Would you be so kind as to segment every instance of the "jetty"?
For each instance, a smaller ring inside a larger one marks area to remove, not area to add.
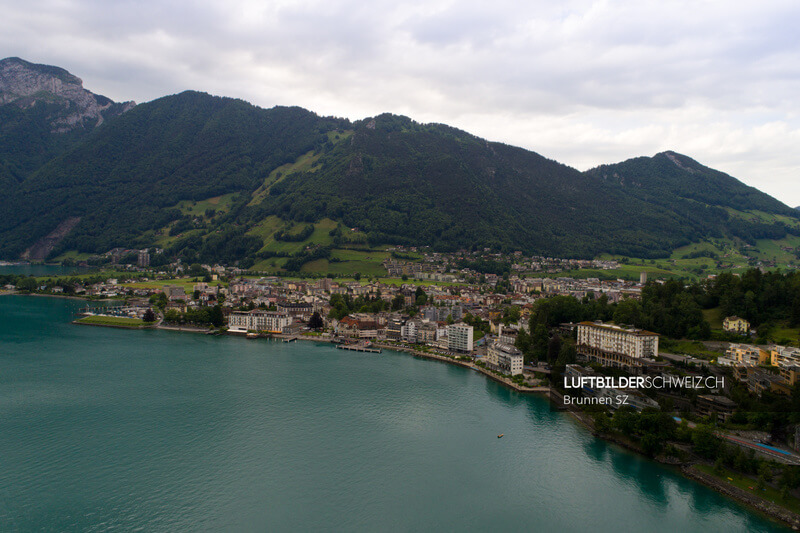
[[[282,339],[282,342],[286,343],[293,342],[298,340],[298,337],[296,336],[289,336],[291,337],[286,337]]]
[[[382,348],[377,348],[371,347],[364,344],[339,344],[335,346],[337,349],[341,349],[361,352],[382,353]]]

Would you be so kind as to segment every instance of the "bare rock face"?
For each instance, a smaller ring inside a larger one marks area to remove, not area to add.
[[[50,124],[54,133],[64,133],[80,127],[94,127],[102,123],[105,118],[123,113],[135,106],[135,102],[116,103],[106,97],[94,94],[83,88],[82,80],[63,69],[53,66],[33,64],[18,58],[7,58],[0,61],[0,105],[15,105],[23,109],[34,106],[41,102],[58,104],[60,110],[53,113]]]

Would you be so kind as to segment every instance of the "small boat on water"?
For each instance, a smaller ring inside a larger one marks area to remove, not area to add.
[[[497,437],[498,439],[503,437],[505,435],[503,434],[499,434]]]

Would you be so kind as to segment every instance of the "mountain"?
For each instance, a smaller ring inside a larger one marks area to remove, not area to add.
[[[101,126],[84,142],[46,164],[17,187],[3,208],[9,215],[0,224],[0,248],[19,253],[69,218],[80,219],[65,244],[80,250],[98,252],[117,246],[138,243],[141,233],[159,228],[181,217],[180,211],[171,208],[182,200],[199,200],[229,193],[242,193],[242,202],[246,202],[250,191],[256,189],[272,169],[295,159],[327,138],[324,132],[335,126],[336,121],[327,121],[299,108],[260,109],[239,100],[212,97],[201,93],[187,92],[137,106],[108,124]]]
[[[797,212],[786,205],[724,173],[707,167],[684,155],[668,151],[649,157],[637,157],[618,164],[605,165],[589,170],[586,174],[651,205],[666,208],[692,228],[691,240],[696,241],[704,237],[736,237],[753,244],[755,240],[766,238],[778,239],[784,237],[788,231],[795,234]],[[753,217],[752,212],[789,217],[788,222],[769,216]]]
[[[477,246],[516,249],[566,256],[584,256],[607,252],[640,255],[663,252],[688,241],[693,228],[666,208],[657,208],[609,184],[530,151],[484,140],[443,125],[420,125],[404,117],[383,115],[355,123],[349,142],[335,145],[318,159],[318,170],[294,174],[273,185],[268,196],[255,211],[254,220],[275,212],[292,220],[311,221],[322,215],[369,233],[371,242],[430,245],[443,250]]]
[[[0,60],[0,186],[7,187],[20,182],[30,173],[48,161],[73,146],[95,127],[103,123],[106,119],[123,113],[134,106],[134,102],[116,103],[103,96],[93,94],[84,88],[80,79],[61,68],[30,63],[19,58],[13,57]]]
[[[678,247],[710,238],[753,240],[800,234],[800,213],[725,174],[703,166],[684,155],[668,152],[581,172],[527,150],[485,140],[442,124],[419,124],[408,118],[386,114],[354,122],[318,115],[297,107],[258,108],[246,102],[190,91],[138,105],[117,104],[84,90],[80,80],[60,68],[35,65],[14,58],[0,61],[0,112],[15,117],[14,127],[0,126],[0,155],[7,194],[0,198],[0,257],[41,259],[69,251],[100,253],[115,247],[159,246],[187,261],[253,262],[265,258],[296,254],[296,265],[312,258],[305,245],[350,243],[425,245],[441,250],[482,247],[586,258],[605,252],[641,257],[663,257]]]

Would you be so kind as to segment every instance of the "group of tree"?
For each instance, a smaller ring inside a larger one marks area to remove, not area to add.
[[[338,320],[352,313],[376,313],[390,309],[390,304],[382,299],[378,296],[359,296],[354,299],[349,295],[333,294],[330,299],[330,304],[332,308],[328,316]]]
[[[190,308],[184,313],[174,309],[167,310],[164,315],[164,321],[173,324],[205,326],[210,325],[216,327],[224,326],[224,316],[221,307],[218,305],[205,307]]]

